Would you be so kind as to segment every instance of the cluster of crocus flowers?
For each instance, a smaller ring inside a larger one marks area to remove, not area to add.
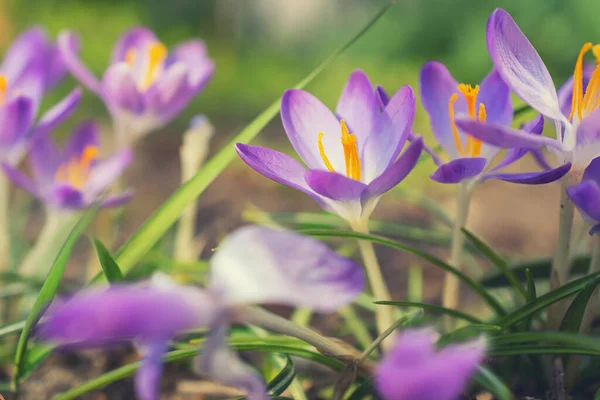
[[[563,164],[556,168],[539,172],[521,173],[501,173],[501,169],[515,162],[528,152],[520,148],[510,150],[501,161],[494,165],[494,160],[501,148],[487,143],[479,138],[471,135],[469,129],[464,129],[460,121],[475,122],[483,126],[497,126],[509,128],[513,119],[513,108],[510,98],[510,91],[496,70],[492,70],[479,85],[474,86],[457,82],[444,65],[438,62],[428,62],[423,68],[420,75],[420,86],[423,105],[428,114],[433,132],[437,141],[450,159],[447,163],[437,159],[438,168],[430,177],[437,182],[454,184],[462,182],[476,183],[491,179],[498,179],[514,183],[535,184],[549,183],[558,179],[568,172],[570,164]],[[544,124],[543,117],[539,116],[522,126],[523,133],[533,137],[540,137]]]
[[[405,331],[398,336],[394,347],[378,366],[375,379],[377,390],[384,400],[454,400],[458,398],[464,389],[465,385],[472,376],[484,358],[485,342],[481,339],[462,344],[448,346],[436,352],[435,345],[438,335],[429,329]]]
[[[122,147],[130,145],[141,136],[164,125],[177,115],[204,87],[212,75],[215,63],[208,57],[204,43],[199,40],[190,40],[182,43],[169,52],[165,45],[146,27],[137,27],[126,32],[117,42],[113,50],[111,62],[100,81],[83,65],[76,52],[78,40],[72,32],[64,32],[59,35],[58,44],[68,70],[85,86],[102,98],[113,118],[118,141]]]
[[[332,312],[351,302],[363,290],[364,276],[359,266],[351,260],[338,255],[321,242],[296,233],[252,226],[239,229],[226,238],[219,246],[210,262],[210,278],[206,289],[179,285],[163,275],[156,276],[149,282],[127,285],[114,285],[107,289],[92,288],[77,294],[67,301],[53,304],[42,319],[38,332],[39,337],[67,346],[83,347],[104,345],[132,338],[143,348],[143,359],[135,380],[136,392],[141,400],[158,400],[158,384],[162,371],[162,356],[168,348],[168,342],[180,332],[197,328],[209,328],[210,333],[198,361],[199,370],[206,377],[218,380],[246,391],[250,400],[268,399],[262,379],[248,366],[241,362],[226,344],[226,335],[232,322],[244,322],[249,305],[266,303],[308,307],[320,312]]]
[[[334,114],[314,96],[302,90],[290,89],[284,93],[281,104],[281,118],[287,135],[295,150],[308,168],[289,156],[267,148],[242,144],[236,146],[239,156],[251,167],[263,175],[277,182],[299,190],[311,196],[326,210],[342,217],[355,227],[364,225],[369,218],[381,195],[391,189],[406,177],[416,164],[423,149],[422,139],[416,136],[408,148],[401,154],[411,132],[415,111],[415,99],[413,91],[409,86],[402,87],[384,104],[366,75],[361,71],[355,71],[350,77],[341,95]]]

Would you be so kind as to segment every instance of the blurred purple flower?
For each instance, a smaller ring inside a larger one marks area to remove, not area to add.
[[[381,105],[373,86],[364,72],[358,70],[352,73],[342,93],[334,114],[314,96],[301,90],[291,89],[284,93],[281,103],[281,117],[288,137],[294,148],[308,168],[289,156],[267,148],[237,143],[236,148],[241,158],[251,167],[263,175],[277,182],[302,191],[314,198],[323,208],[344,218],[352,225],[364,223],[370,216],[381,195],[395,186],[406,177],[416,164],[423,148],[423,143],[420,137],[413,139],[413,143],[399,156],[410,134],[415,112],[415,99],[413,91],[408,85],[398,90],[385,106]]]
[[[226,335],[230,324],[243,316],[243,307],[250,304],[267,303],[310,307],[317,311],[328,312],[336,310],[352,301],[362,290],[364,282],[363,272],[356,263],[338,255],[320,241],[292,232],[250,226],[238,230],[226,238],[218,248],[211,261],[211,278],[206,290],[178,285],[165,276],[156,274],[147,285],[116,285],[106,290],[90,289],[82,292],[66,302],[52,304],[42,322],[38,336],[68,346],[98,346],[133,337],[145,347],[144,358],[136,377],[136,390],[141,400],[154,400],[158,398],[158,383],[162,370],[161,357],[167,349],[167,344],[178,332],[195,328],[210,328],[211,332],[198,361],[199,369],[203,375],[243,389],[251,400],[268,399],[263,381],[230,350],[226,343]]]
[[[9,164],[1,165],[9,179],[38,198],[49,207],[60,209],[77,210],[89,207],[114,183],[131,161],[132,153],[128,150],[123,150],[104,160],[98,160],[99,154],[99,148],[98,127],[92,122],[84,122],[77,127],[63,150],[59,150],[48,134],[38,137],[31,148],[29,155],[29,162],[33,175],[33,180]],[[132,193],[128,192],[123,194],[107,198],[101,203],[101,207],[111,207],[120,205],[130,200]]]
[[[597,61],[600,61],[600,46],[587,43],[582,47],[576,62],[573,78],[558,93],[547,69],[537,52],[507,12],[498,8],[489,17],[487,29],[487,44],[494,66],[502,78],[517,95],[534,109],[554,121],[558,138],[554,139],[529,134],[525,132],[496,124],[483,125],[475,121],[457,120],[457,125],[479,139],[496,146],[510,148],[539,148],[545,146],[552,152],[556,154],[561,162],[574,164],[572,174],[579,176],[591,161],[600,155],[600,114],[598,98],[600,94],[600,65],[592,69],[584,66],[583,57],[592,49]]]
[[[398,338],[395,347],[378,366],[375,379],[377,390],[385,400],[454,400],[458,398],[467,382],[474,373],[484,356],[485,344],[480,340],[460,345],[450,345],[436,352],[435,346],[437,336],[433,331],[427,330],[404,331]]]
[[[40,129],[31,130],[44,92],[60,80],[66,72],[63,62],[55,45],[49,41],[42,29],[36,27],[26,31],[16,38],[4,55],[0,68],[0,161],[14,165],[19,163],[37,134],[48,133],[47,125],[53,126],[59,123],[65,113],[76,104],[80,94],[77,89],[61,103],[49,111],[41,118]]]
[[[590,235],[600,232],[600,158],[595,158],[584,171],[581,182],[566,189],[567,194],[579,211],[583,219],[591,226]]]
[[[124,146],[131,144],[141,136],[164,125],[181,112],[188,102],[203,89],[212,75],[215,63],[208,57],[206,47],[201,40],[190,40],[182,43],[169,52],[166,48],[150,30],[144,27],[136,27],[124,33],[113,48],[111,63],[100,81],[88,70],[77,56],[78,39],[72,32],[62,32],[58,39],[59,48],[69,71],[85,86],[103,99],[114,120],[119,142]]]
[[[475,183],[490,179],[498,179],[514,183],[541,184],[552,182],[562,177],[570,168],[570,164],[563,164],[559,168],[530,173],[499,173],[498,171],[523,157],[530,149],[511,149],[496,166],[491,165],[501,148],[489,144],[471,135],[468,130],[462,130],[457,121],[461,115],[468,117],[470,121],[477,121],[481,124],[509,127],[513,119],[513,107],[511,102],[509,89],[495,70],[491,71],[480,84],[475,86],[458,84],[444,65],[438,62],[429,62],[422,68],[420,76],[420,86],[423,105],[429,116],[433,132],[438,142],[451,159],[446,163],[438,162],[438,168],[430,177],[440,183],[456,183],[467,181]],[[541,136],[544,124],[543,116],[539,116],[523,126],[522,130],[532,136]]]

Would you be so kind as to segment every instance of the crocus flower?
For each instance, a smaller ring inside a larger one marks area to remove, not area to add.
[[[16,166],[22,159],[32,141],[37,134],[47,133],[51,127],[59,123],[67,112],[77,104],[80,93],[76,90],[64,100],[41,117],[40,129],[32,129],[44,92],[64,76],[65,68],[61,58],[55,46],[47,38],[43,30],[39,28],[32,28],[19,36],[11,45],[4,55],[0,68],[0,161]]]
[[[399,156],[410,134],[415,112],[415,99],[413,90],[407,85],[397,91],[386,106],[382,108],[372,85],[365,73],[356,70],[350,77],[342,93],[334,114],[316,98],[305,91],[293,89],[284,92],[281,103],[281,116],[286,133],[295,150],[308,168],[289,156],[267,148],[237,143],[236,148],[241,158],[251,167],[263,175],[277,182],[305,192],[316,200],[323,208],[344,218],[352,225],[361,225],[368,219],[381,195],[392,188],[405,178],[415,165],[423,148],[422,138],[416,138],[403,154]]]
[[[581,182],[566,189],[567,194],[579,211],[583,219],[591,226],[590,235],[600,232],[600,158],[595,158],[584,171]]]
[[[375,379],[377,390],[385,400],[456,400],[482,360],[484,355],[485,345],[481,339],[465,344],[448,346],[438,351],[434,348],[437,337],[434,331],[427,330],[414,330],[403,332],[398,338],[394,348],[378,366]]]
[[[475,183],[494,178],[515,183],[540,184],[551,182],[561,177],[568,172],[570,165],[564,164],[557,168],[534,173],[500,173],[499,170],[515,162],[527,153],[527,149],[515,149],[508,151],[505,157],[497,164],[493,165],[495,157],[501,148],[483,142],[458,126],[455,119],[462,115],[481,124],[509,127],[513,119],[513,107],[511,102],[509,88],[494,69],[479,84],[474,86],[458,83],[443,64],[436,62],[429,62],[421,69],[420,80],[421,95],[424,107],[428,114],[434,135],[441,146],[450,158],[449,162],[444,163],[438,160],[438,168],[430,177],[439,183],[455,183],[464,182]],[[539,116],[523,126],[521,130],[532,136],[540,137],[544,124],[543,116]]]
[[[64,32],[59,35],[58,42],[59,48],[69,70],[82,84],[102,98],[113,118],[119,142],[124,146],[132,143],[141,136],[164,125],[181,111],[193,97],[201,91],[212,76],[215,64],[208,57],[206,47],[201,40],[191,40],[181,43],[170,52],[148,28],[136,27],[123,34],[114,47],[111,62],[100,81],[88,70],[77,56],[78,40],[72,32]]]
[[[600,114],[598,97],[600,93],[600,67],[595,67],[590,75],[584,67],[584,55],[591,50],[600,62],[600,46],[589,43],[584,44],[576,61],[573,78],[569,86],[559,94],[546,67],[537,52],[507,12],[497,8],[488,19],[487,34],[487,46],[495,68],[506,83],[519,97],[537,111],[555,122],[557,134],[556,139],[533,135],[498,124],[482,124],[472,120],[457,120],[455,124],[477,138],[496,146],[511,148],[536,148],[544,146],[557,155],[561,163],[573,163],[572,175],[580,176],[589,163],[600,154]]]
[[[134,285],[114,285],[106,290],[88,289],[65,302],[51,305],[38,331],[38,336],[64,345],[85,347],[103,345],[125,339],[134,339],[144,347],[142,364],[137,373],[135,383],[138,396],[141,400],[158,400],[158,383],[162,370],[161,358],[168,346],[168,342],[179,332],[195,328],[210,328],[210,333],[198,362],[199,369],[203,375],[243,389],[251,400],[268,400],[263,381],[229,349],[226,343],[226,334],[232,321],[243,322],[248,305],[260,303],[273,303],[307,307],[322,312],[332,312],[349,303],[361,292],[364,282],[362,270],[356,263],[338,255],[321,242],[296,233],[252,226],[240,229],[226,238],[216,251],[210,263],[211,275],[207,289],[182,286],[162,275],[155,275],[149,283]]]
[[[92,205],[106,189],[110,187],[121,174],[132,159],[132,153],[128,150],[123,150],[104,160],[99,160],[99,138],[98,127],[92,122],[84,122],[77,127],[63,150],[59,150],[49,135],[42,135],[34,143],[29,154],[29,163],[34,177],[32,179],[8,164],[2,164],[4,171],[13,182],[35,196],[52,209],[71,210],[77,210],[86,208]],[[132,194],[128,192],[120,195],[109,197],[102,202],[101,206],[108,207],[120,205],[128,201]]]

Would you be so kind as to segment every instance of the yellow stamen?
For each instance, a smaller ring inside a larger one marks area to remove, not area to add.
[[[600,64],[600,45],[594,45],[592,48],[593,55],[594,55],[596,59],[596,63],[599,64]]]
[[[468,137],[472,139],[473,143],[472,156],[475,157],[479,156],[481,152],[482,147],[482,143],[481,140],[479,140],[469,135]],[[478,120],[482,123],[486,122],[487,115],[485,107],[483,103],[480,103],[479,108]]]
[[[126,51],[124,59],[127,64],[129,64],[129,66],[133,67],[135,62],[136,56],[136,52],[135,48],[130,48],[126,50]]]
[[[325,133],[321,132],[318,135],[318,146],[321,157],[326,167],[329,171],[335,172],[335,171],[326,154],[325,151],[322,140]]]
[[[350,134],[348,129],[344,120],[343,119],[339,122],[341,123],[341,133],[342,131],[341,140],[342,146],[343,146],[346,170],[346,175],[351,178],[355,180],[360,181],[360,160],[358,154],[356,135]]]
[[[58,182],[68,183],[78,189],[82,189],[85,185],[89,177],[92,162],[97,158],[99,152],[97,147],[93,146],[86,146],[84,149],[79,159],[74,157],[66,163],[60,166],[55,175],[55,180]]]
[[[579,119],[582,119],[582,108],[583,104],[582,100],[583,92],[583,58],[588,51],[593,48],[592,43],[587,42],[583,45],[578,56],[577,61],[575,67],[573,78],[573,82],[572,105],[571,112],[568,119],[572,119],[576,111],[577,111]]]
[[[459,154],[463,154],[463,151],[461,142],[457,127],[456,128],[455,119],[454,104],[458,98],[458,96],[455,92],[451,97],[449,101],[449,112],[450,122],[454,140],[458,150]]]
[[[585,93],[578,109],[580,117],[581,119],[582,111],[590,112],[593,107],[598,96],[598,92],[600,88],[600,68],[597,67],[593,72],[586,88]]]
[[[0,74],[0,105],[4,104],[6,100],[6,95],[8,87],[8,83],[5,76],[2,74]]]
[[[159,68],[163,61],[167,55],[167,49],[161,42],[156,42],[151,44],[148,50],[148,64],[146,74],[142,83],[142,87],[145,89],[149,87],[154,81],[156,72]]]

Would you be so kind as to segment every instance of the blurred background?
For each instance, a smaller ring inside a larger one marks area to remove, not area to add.
[[[178,148],[190,118],[197,114],[206,114],[217,129],[210,153],[222,147],[248,122],[363,27],[386,1],[380,0],[56,0],[0,0],[0,46],[5,48],[18,33],[32,25],[42,25],[54,38],[61,29],[70,29],[81,35],[81,56],[96,74],[101,75],[106,67],[112,46],[122,32],[135,25],[148,25],[169,47],[191,37],[199,37],[206,41],[210,55],[216,62],[216,73],[206,90],[171,124],[143,140],[136,148],[136,160],[125,179],[138,191],[134,203],[126,208],[127,222],[122,239],[128,237],[179,185]],[[392,10],[306,89],[333,107],[350,72],[357,67],[365,70],[373,82],[381,84],[391,93],[407,83],[417,89],[419,68],[428,60],[438,60],[446,64],[458,81],[476,84],[491,68],[485,44],[485,29],[488,16],[495,7],[501,6],[510,12],[544,59],[557,84],[561,83],[571,74],[581,44],[600,39],[600,2],[593,0],[566,2],[559,0],[532,1],[400,0]],[[489,181],[476,192],[468,226],[496,246],[518,258],[548,254],[552,250],[556,227],[557,185],[530,187]],[[200,201],[199,226],[215,242],[241,222],[241,214],[251,206],[267,211],[319,211],[309,197],[264,179],[237,160],[212,185]],[[386,197],[375,213],[376,218],[426,226],[431,223],[429,214],[407,201],[403,187],[420,191],[439,202],[451,212],[454,200],[453,187],[434,183],[427,178],[435,166],[428,160],[399,188]],[[75,117],[55,134],[59,137],[66,135],[72,125],[83,119],[93,117],[102,123],[110,140],[110,122],[103,104],[89,91]],[[293,154],[280,122],[277,117],[254,142]],[[429,145],[434,146],[426,115],[419,105],[414,130],[424,135]],[[45,99],[45,106],[53,105],[77,83],[69,77]],[[521,171],[537,167],[531,160],[526,159],[513,168]],[[437,289],[434,283],[430,289],[434,294]]]

